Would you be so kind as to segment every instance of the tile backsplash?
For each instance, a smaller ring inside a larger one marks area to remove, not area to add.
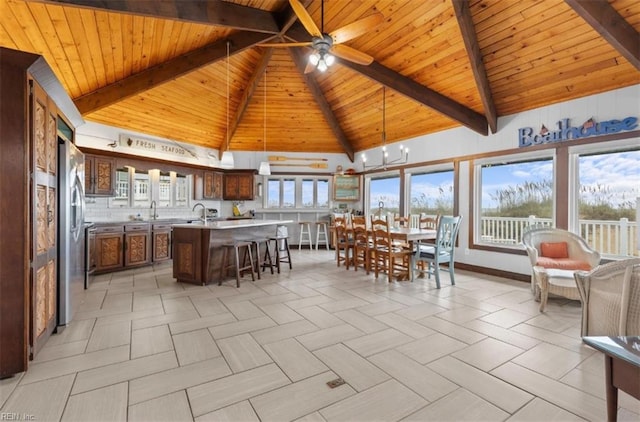
[[[87,197],[85,205],[85,221],[96,222],[127,221],[132,220],[139,214],[143,220],[150,220],[154,211],[150,208],[134,207],[112,207],[107,197]],[[157,209],[158,219],[179,218],[183,218],[188,219],[201,218],[203,210],[200,206],[194,211],[192,211],[192,206],[199,202],[203,204],[206,208],[213,208],[218,209],[220,217],[225,217],[232,216],[232,209],[233,203],[230,201],[215,201],[200,200],[196,201],[192,201],[190,207],[171,208],[173,207],[161,207]],[[257,204],[252,201],[246,201],[245,206],[250,209],[255,209]]]

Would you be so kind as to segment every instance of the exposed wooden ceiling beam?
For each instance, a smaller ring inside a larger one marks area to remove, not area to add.
[[[184,1],[180,0],[50,0],[28,0],[33,1],[71,5],[81,7],[167,19],[177,20],[233,28],[241,30],[274,34],[278,34],[280,30],[272,13],[262,10],[223,1],[197,0]]]
[[[84,115],[100,109],[174,79],[205,65],[213,63],[226,57],[226,42],[230,42],[230,53],[234,54],[254,46],[259,43],[269,41],[274,36],[269,34],[249,32],[241,32],[230,35],[227,39],[218,41],[198,49],[194,50],[128,77],[124,79],[77,98],[74,101],[79,111]]]
[[[309,90],[317,103],[329,126],[347,155],[351,162],[354,162],[355,156],[354,149],[340,125],[337,119],[323,93],[318,83],[311,73],[305,74],[304,71],[306,67],[307,61],[303,56],[301,49],[293,48],[288,48],[289,52],[299,72],[302,76]]]
[[[637,69],[640,70],[640,33],[630,24],[606,1],[580,0],[564,0],[568,5],[581,17],[589,24],[619,52],[624,57]]]
[[[280,31],[279,35],[282,36],[297,22],[298,18],[288,2],[287,3],[286,9],[276,14],[276,20],[280,27]],[[305,9],[311,4],[312,0],[305,0],[300,2]]]
[[[488,78],[479,46],[477,40],[477,36],[472,19],[468,0],[452,0],[457,20],[467,52],[476,83],[485,111],[485,115],[492,133],[497,133],[497,114]]]
[[[232,139],[236,131],[238,126],[242,120],[257,87],[264,75],[265,71],[273,53],[273,48],[266,48],[258,63],[255,65],[255,69],[251,76],[246,88],[245,88],[235,116],[231,120],[229,131],[229,139]],[[221,153],[227,149],[227,145],[223,144],[220,148]]]
[[[394,71],[386,67],[375,61],[367,66],[358,64],[345,60],[337,59],[337,62],[344,66],[348,67],[371,79],[420,103],[452,119],[457,121],[468,128],[484,136],[488,135],[488,126],[487,119],[482,115],[452,100],[437,92],[418,83],[413,80]]]
[[[337,62],[349,68],[414,100],[458,122],[472,130],[484,136],[488,135],[488,122],[486,117],[460,104],[437,92],[420,84],[409,78],[375,61],[367,66],[358,64],[345,60],[337,58]],[[288,37],[301,42],[310,41],[310,36],[300,24],[296,22],[287,33]]]

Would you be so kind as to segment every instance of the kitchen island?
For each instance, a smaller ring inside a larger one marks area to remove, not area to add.
[[[222,261],[223,245],[234,240],[273,236],[275,235],[277,226],[292,224],[292,220],[261,220],[244,219],[240,220],[220,221],[181,224],[173,224],[173,276],[178,282],[182,282],[203,285],[218,281]]]

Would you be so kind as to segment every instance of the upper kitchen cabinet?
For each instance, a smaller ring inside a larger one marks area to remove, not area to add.
[[[219,200],[223,198],[223,174],[219,172],[208,171],[204,171],[203,182],[203,199]]]
[[[34,357],[45,343],[57,324],[58,306],[57,302],[58,240],[58,219],[62,205],[58,199],[59,186],[58,145],[58,119],[63,118],[71,130],[84,122],[72,101],[42,56],[4,48],[0,48],[0,91],[3,95],[0,110],[0,174],[0,230],[4,240],[0,245],[0,379],[26,370],[29,359]],[[63,136],[72,142],[73,133]]]
[[[248,170],[246,171],[237,171],[225,173],[224,178],[224,191],[223,200],[254,200],[254,178],[255,170]]]
[[[85,156],[85,194],[88,196],[115,196],[116,192],[115,182],[116,176],[116,166],[115,159],[111,157],[98,156],[87,154]]]

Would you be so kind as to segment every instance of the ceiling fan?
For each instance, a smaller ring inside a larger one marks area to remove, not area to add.
[[[385,19],[381,12],[376,12],[366,17],[328,33],[324,33],[324,0],[321,4],[321,29],[319,29],[303,5],[297,0],[288,0],[291,6],[300,21],[309,34],[313,37],[311,42],[274,43],[261,45],[267,47],[296,47],[300,46],[311,47],[314,51],[309,57],[309,61],[304,73],[308,73],[316,68],[323,72],[336,61],[334,56],[362,65],[370,65],[374,58],[367,54],[343,44],[341,44],[359,36],[373,29]]]

